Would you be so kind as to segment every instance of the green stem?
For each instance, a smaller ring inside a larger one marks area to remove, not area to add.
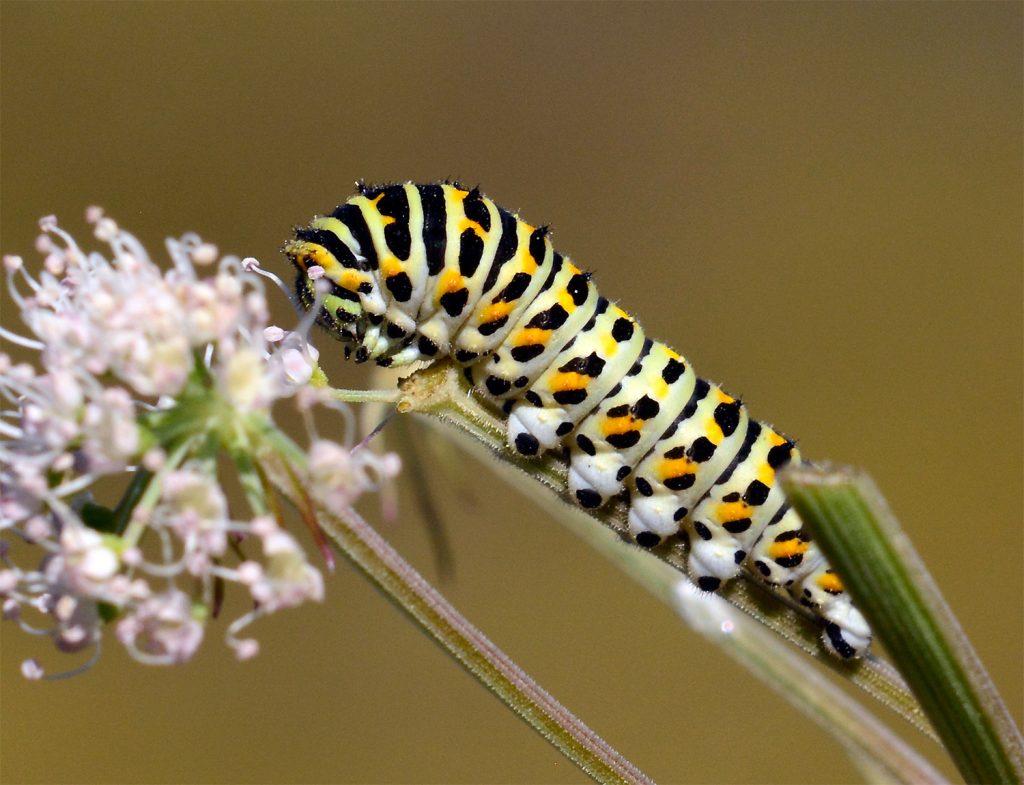
[[[325,510],[323,504],[316,508],[317,521],[343,554],[381,590],[387,598],[412,619],[467,670],[570,760],[597,782],[650,785],[649,779],[538,685],[506,655],[467,620],[351,508]],[[280,493],[305,515],[312,514],[310,496],[293,479],[303,473],[305,461],[295,444],[275,429],[264,427],[259,434],[271,448],[262,454],[260,464]]]
[[[346,403],[392,403],[396,402],[399,396],[398,391],[393,389],[383,390],[354,390],[331,388],[331,394],[336,400]]]
[[[621,540],[631,543],[626,526],[627,506],[619,499],[599,509],[581,512],[566,490],[567,469],[563,460],[550,452],[539,458],[525,458],[507,447],[504,418],[479,399],[469,394],[461,373],[451,365],[437,363],[414,374],[402,382],[403,395],[398,404],[398,411],[423,414],[454,428],[444,428],[443,433],[454,431],[462,435],[464,444],[481,446],[516,470],[510,474],[534,485],[540,483],[552,491],[553,497],[565,502],[557,519],[592,541],[589,532],[597,524],[612,531]],[[805,652],[897,713],[920,731],[934,738],[923,712],[897,671],[882,659],[870,655],[855,663],[842,661],[824,652],[819,642],[820,626],[801,611],[781,604],[779,595],[772,593],[755,579],[731,581],[719,594],[733,605]],[[660,560],[685,575],[684,559],[673,548],[653,552],[636,551],[639,558]],[[646,586],[657,595],[662,595],[663,587],[649,581]],[[579,517],[587,525],[574,525]],[[621,564],[624,558],[616,557],[616,562]]]
[[[992,783],[1019,782],[1024,778],[1024,743],[988,675],[928,573],[875,486],[866,474],[852,470],[828,470],[803,467],[788,472],[784,482],[790,499],[890,655],[907,680],[960,771],[968,782]]]
[[[128,486],[113,512],[112,531],[120,536],[125,533],[130,519],[131,513],[140,499],[153,476],[153,473],[140,467],[134,473]]]
[[[752,595],[731,593],[730,597],[698,591],[677,566],[653,557],[650,552],[625,545],[614,527],[597,526],[588,511],[553,494],[536,494],[536,478],[523,472],[497,471],[498,476],[528,496],[660,600],[670,605],[689,626],[714,643],[837,739],[858,766],[879,773],[881,782],[933,784],[945,781],[938,772],[833,682],[808,666],[801,651],[778,638],[778,627],[762,623],[760,613],[770,610]],[[459,432],[431,417],[426,422],[448,437]],[[488,449],[475,440],[465,439],[462,446],[471,452],[484,452]],[[899,693],[892,697],[913,701],[909,695]]]
[[[127,522],[123,536],[125,542],[131,545],[135,545],[146,529],[146,523],[141,519],[132,521],[132,513],[136,511],[149,512],[158,501],[162,485],[162,478],[175,469],[185,461],[194,445],[194,439],[183,439],[176,446],[155,474],[156,481],[151,477],[149,481],[140,488],[138,494],[133,500],[132,506],[125,508]],[[123,506],[119,503],[118,510]]]

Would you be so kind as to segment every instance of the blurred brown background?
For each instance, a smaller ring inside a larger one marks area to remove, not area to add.
[[[1021,4],[680,4],[676,5],[24,3],[2,3],[2,250],[30,255],[38,216],[53,212],[80,232],[82,208],[96,202],[153,248],[186,229],[283,270],[277,250],[293,226],[347,198],[353,181],[464,179],[534,222],[553,224],[557,246],[596,274],[603,289],[770,421],[799,438],[805,455],[867,466],[878,479],[1020,721],[1022,710],[1022,519]],[[425,639],[344,564],[323,606],[280,614],[257,627],[263,654],[237,665],[213,624],[199,660],[178,669],[149,669],[128,660],[111,637],[98,668],[67,683],[24,683],[17,666],[27,655],[54,664],[46,645],[3,625],[1,742],[3,782],[577,782],[585,779]],[[600,558],[484,470],[460,470],[470,481],[452,482],[427,465],[451,530],[457,571],[447,596],[554,694],[654,778],[667,782],[837,782],[858,779],[836,743],[776,695],[731,664]],[[428,575],[435,574],[414,488],[405,485],[402,521],[386,533]],[[355,370],[332,363],[337,384],[363,384]]]

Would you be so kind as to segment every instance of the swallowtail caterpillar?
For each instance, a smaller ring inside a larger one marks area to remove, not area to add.
[[[713,383],[698,377],[689,362],[666,344],[649,338],[634,318],[600,294],[589,276],[552,247],[546,228],[531,225],[478,192],[454,183],[360,186],[357,195],[297,232],[285,251],[298,270],[297,293],[308,309],[317,299],[309,269],[320,267],[331,288],[321,299],[317,321],[344,344],[347,357],[393,367],[448,357],[462,367],[469,383],[496,401],[507,416],[508,445],[527,457],[564,446],[569,453],[569,491],[581,506],[595,509],[617,494],[628,494],[630,534],[642,548],[667,547],[680,539],[689,540],[688,569],[699,587],[713,592],[744,569],[767,585],[784,590],[823,621],[825,647],[841,658],[860,657],[870,644],[870,629],[784,496],[775,472],[802,459],[792,440],[749,416],[746,406]]]

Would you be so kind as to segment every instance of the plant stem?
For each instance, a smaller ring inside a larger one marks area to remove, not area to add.
[[[536,478],[523,472],[503,470],[496,474],[550,511],[552,515],[655,596],[673,607],[688,625],[716,645],[837,739],[859,768],[880,775],[873,781],[935,785],[944,781],[941,775],[925,760],[834,683],[808,665],[801,651],[778,638],[778,626],[762,624],[756,610],[763,607],[754,595],[732,593],[729,597],[698,591],[677,565],[653,557],[650,552],[625,544],[616,528],[597,525],[588,511],[551,493],[536,494]],[[425,422],[447,436],[463,434],[431,416]],[[472,452],[488,452],[487,446],[463,436],[462,446]],[[890,700],[914,700],[898,690],[892,694],[880,692]],[[899,677],[894,674],[893,690]]]
[[[589,533],[594,527],[610,529],[622,540],[629,541],[625,520],[628,507],[617,499],[601,508],[580,513],[589,526],[576,525],[578,508],[566,491],[566,464],[551,452],[537,458],[524,458],[507,447],[504,418],[485,403],[470,394],[461,373],[451,364],[437,363],[413,374],[402,382],[403,395],[398,404],[399,411],[420,413],[454,428],[466,442],[481,445],[516,470],[512,474],[546,486],[565,503],[557,520],[569,524],[589,541],[594,539]],[[897,713],[919,730],[934,738],[923,712],[896,670],[885,661],[870,655],[854,663],[844,662],[824,652],[819,642],[820,626],[798,610],[782,605],[783,599],[752,579],[732,581],[719,592],[728,602],[790,642]],[[637,552],[639,558],[661,560],[685,575],[684,561],[676,550],[662,550]],[[655,594],[662,592],[657,585],[648,585]]]
[[[504,653],[466,619],[351,508],[324,510],[321,505],[317,510],[319,524],[345,556],[362,572],[374,582],[387,598],[412,619],[467,670],[570,760],[597,782],[648,785],[653,782],[538,685]],[[282,465],[275,457],[263,456],[262,465],[281,494],[300,510],[309,509],[307,493],[291,480],[295,468]]]
[[[1024,776],[1024,743],[982,664],[909,541],[868,475],[858,471],[802,467],[789,471],[784,481],[790,499],[860,608],[916,695],[964,778],[969,782],[991,783],[1020,782]]]

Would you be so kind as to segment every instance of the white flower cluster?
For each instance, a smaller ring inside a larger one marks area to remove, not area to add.
[[[276,401],[291,397],[309,425],[309,408],[327,398],[306,386],[317,360],[301,329],[290,333],[269,325],[264,280],[273,279],[252,258],[220,257],[216,248],[193,235],[166,241],[173,268],[161,271],[136,238],[94,208],[86,212],[96,237],[109,247],[109,254],[85,253],[52,216],[42,219],[37,249],[44,257],[42,273],[32,276],[19,256],[4,256],[9,292],[30,335],[0,326],[0,338],[34,354],[37,364],[0,357],[0,581],[4,619],[16,621],[27,632],[49,636],[60,651],[75,652],[99,644],[104,623],[114,623],[118,638],[138,660],[161,664],[187,661],[201,643],[206,620],[219,610],[221,587],[230,582],[247,590],[255,609],[228,625],[227,639],[241,659],[258,653],[256,641],[237,637],[238,630],[259,616],[323,597],[323,579],[297,540],[269,513],[277,508],[259,465],[261,451],[292,442],[275,428],[269,412]],[[311,447],[277,455],[324,495],[348,504],[398,471],[397,459],[312,436]],[[240,517],[229,508],[220,477],[225,454],[235,466],[252,514]],[[44,677],[43,668],[33,659],[21,666],[26,678]],[[119,491],[112,504],[100,504],[93,496],[114,487]]]

